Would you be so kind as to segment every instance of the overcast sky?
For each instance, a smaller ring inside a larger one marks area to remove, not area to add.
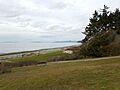
[[[105,4],[110,7],[111,10],[113,10],[120,7],[120,0],[0,0],[0,42],[7,41],[52,41],[71,40],[80,40],[84,38],[84,35],[80,32],[84,31],[84,27],[88,24],[89,20],[89,19],[94,11],[95,10],[97,9],[98,11],[101,7],[102,9],[104,4]]]

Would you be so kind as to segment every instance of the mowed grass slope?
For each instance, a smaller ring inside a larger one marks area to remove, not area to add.
[[[84,62],[82,61],[78,62],[60,63],[50,63],[47,65],[32,66],[16,68],[13,68],[11,73],[8,73],[0,75],[0,90],[120,90],[120,58],[116,58],[114,59],[110,59],[95,61],[90,61]]]

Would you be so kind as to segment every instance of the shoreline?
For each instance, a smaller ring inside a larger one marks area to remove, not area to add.
[[[28,56],[35,55],[49,53],[47,52],[58,50],[62,50],[62,48],[47,48],[49,49],[44,49],[36,50],[28,51],[16,52],[3,54],[0,54],[0,62],[3,61],[7,61],[5,60],[11,59],[23,57]]]
[[[34,43],[32,47],[32,45],[29,46],[28,42],[26,46],[22,45],[25,43],[20,43],[20,46],[19,44],[15,44],[15,47],[13,43],[11,46],[11,43],[9,47],[9,43],[7,46],[6,43],[4,47],[4,45],[2,42],[3,45],[1,45],[0,54],[0,56],[9,55],[14,54],[25,53],[37,51],[51,49],[57,48],[61,48],[70,46],[74,45],[72,46],[77,45],[81,44],[79,43],[72,43],[74,44],[70,43],[72,44],[66,44],[68,43],[63,44],[59,43],[61,44],[55,43],[56,44],[50,43],[50,46],[48,41],[48,43],[44,43],[36,45],[36,42],[34,46]],[[21,44],[22,47],[20,47]],[[28,48],[27,46],[28,44]]]
[[[0,54],[0,56],[12,55],[17,54],[18,54],[31,53],[41,51],[51,50],[56,49],[65,48],[63,47],[60,47],[56,48],[49,48],[45,49],[33,50],[23,51],[17,52],[13,52]]]
[[[37,50],[25,51],[18,52],[14,52],[10,53],[0,54],[0,61],[4,61],[10,59],[22,57],[33,55],[43,54],[53,51],[60,50],[64,50],[62,49],[72,47],[76,46],[80,46],[78,45],[74,45],[70,46],[61,47],[53,48],[49,48]]]

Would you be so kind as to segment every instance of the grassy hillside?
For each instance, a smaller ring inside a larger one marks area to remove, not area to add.
[[[120,90],[120,58],[117,58],[113,59],[109,59],[96,61],[78,62],[60,63],[50,63],[47,65],[32,66],[16,68],[13,68],[11,73],[7,73],[0,75],[0,90]]]

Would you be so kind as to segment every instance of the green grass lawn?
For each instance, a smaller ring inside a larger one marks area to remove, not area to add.
[[[11,73],[7,73],[0,75],[0,90],[120,90],[120,58],[116,58],[114,59],[109,59],[96,61],[78,62],[60,63],[50,63],[47,65],[41,65],[22,67],[17,68],[13,68]]]
[[[10,61],[14,62],[25,61],[46,61],[51,58],[56,56],[60,56],[65,55],[62,50],[57,50],[59,51],[53,51],[43,54],[35,55],[22,57],[20,58],[11,59]]]

